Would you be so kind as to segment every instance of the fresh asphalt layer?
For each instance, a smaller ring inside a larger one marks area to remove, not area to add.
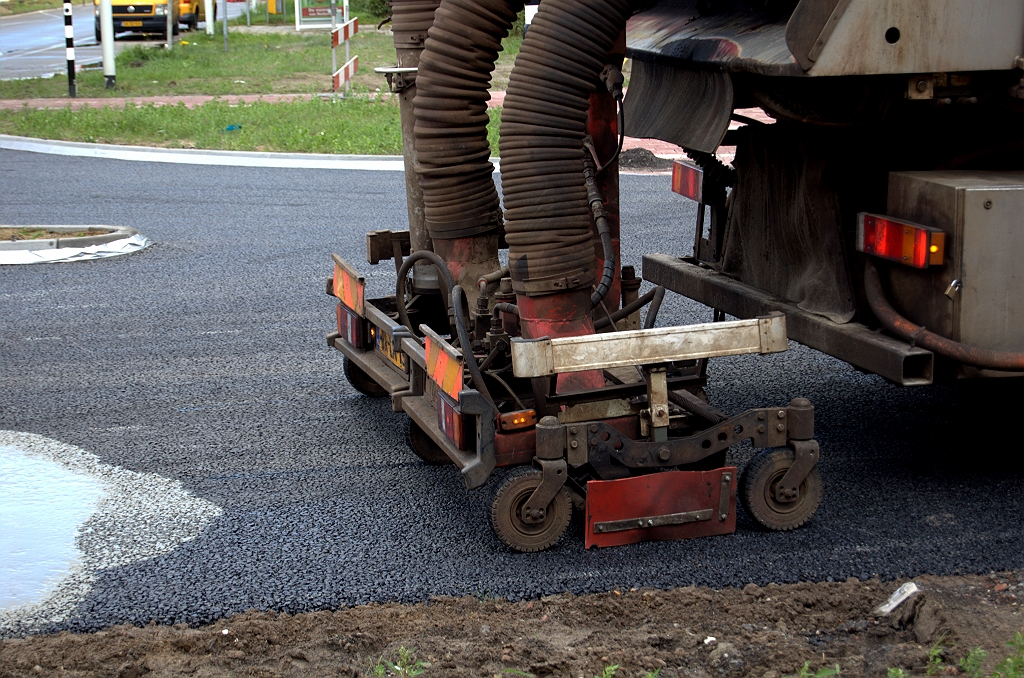
[[[489,595],[516,598],[637,586],[712,585],[980,572],[1024,567],[1024,468],[1011,411],[989,388],[901,389],[797,344],[784,354],[713,361],[709,391],[714,404],[730,412],[806,396],[816,405],[826,499],[813,522],[794,533],[762,533],[743,516],[733,536],[585,551],[578,518],[560,544],[543,554],[512,554],[492,534],[486,516],[493,485],[469,493],[452,467],[426,467],[405,447],[405,416],[391,412],[389,400],[361,397],[344,381],[341,356],[323,340],[335,321],[332,300],[323,293],[333,251],[367,272],[370,295],[387,294],[394,284],[394,267],[365,265],[363,235],[369,229],[401,229],[406,221],[402,173],[194,166],[57,156],[4,150],[0,152],[0,223],[117,224],[135,227],[156,243],[138,254],[84,263],[0,268],[0,428],[40,434],[95,454],[102,463],[168,478],[221,511],[197,537],[162,555],[98,571],[90,591],[68,620],[51,629],[93,630],[120,622],[200,623],[252,608],[297,612],[375,601],[415,601],[438,595]],[[667,176],[628,176],[623,178],[623,262],[640,266],[640,251],[689,253],[694,212],[691,204],[670,192]],[[671,295],[658,324],[709,321],[710,309]],[[738,448],[732,460],[742,465],[752,451]]]

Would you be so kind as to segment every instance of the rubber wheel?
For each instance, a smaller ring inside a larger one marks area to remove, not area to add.
[[[797,500],[790,502],[779,502],[775,496],[775,488],[793,463],[795,453],[789,448],[774,448],[760,453],[751,460],[741,473],[738,484],[738,491],[742,505],[749,515],[765,528],[775,531],[786,531],[795,529],[803,525],[813,516],[820,504],[823,486],[819,470],[816,465],[799,487]]]
[[[452,463],[448,456],[420,426],[410,419],[407,438],[408,445],[417,456],[428,465],[443,465]]]
[[[547,507],[545,521],[531,525],[522,521],[521,508],[541,482],[541,471],[530,467],[520,467],[509,474],[499,486],[492,502],[491,513],[492,527],[501,541],[514,550],[521,552],[537,552],[547,549],[559,541],[569,525],[572,513],[571,497],[567,488],[562,487]]]
[[[389,392],[378,384],[364,371],[352,362],[348,357],[344,357],[343,362],[344,372],[346,377],[349,382],[356,390],[365,395],[371,397],[381,397],[389,395]]]

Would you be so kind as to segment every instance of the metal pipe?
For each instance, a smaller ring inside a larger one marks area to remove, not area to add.
[[[726,420],[727,416],[688,391],[683,390],[681,391],[668,391],[668,397],[669,401],[687,411],[714,425]]]
[[[871,310],[887,329],[916,345],[946,357],[974,367],[1003,371],[1024,371],[1024,353],[995,351],[968,346],[933,333],[901,316],[889,303],[886,297],[877,270],[869,258],[865,263],[865,274],[864,278],[865,292]]]

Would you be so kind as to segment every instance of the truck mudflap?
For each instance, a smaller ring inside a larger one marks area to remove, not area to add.
[[[615,546],[654,540],[671,540],[729,534],[736,530],[736,503],[737,469],[730,466],[707,471],[668,471],[615,480],[591,480],[586,486],[585,548]]]

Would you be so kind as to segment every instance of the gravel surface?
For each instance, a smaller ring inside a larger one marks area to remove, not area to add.
[[[56,157],[0,150],[0,223],[123,224],[137,228],[157,244],[142,253],[95,262],[0,269],[0,354],[0,429],[33,432],[81,447],[111,465],[179,481],[188,492],[222,509],[200,536],[163,555],[100,569],[85,599],[60,627],[87,631],[120,622],[201,623],[250,608],[295,612],[373,601],[418,601],[433,595],[487,594],[515,599],[565,591],[605,591],[614,587],[759,584],[1019,569],[1024,563],[1022,445],[1006,425],[1013,403],[984,388],[900,389],[800,345],[776,356],[723,359],[712,364],[711,402],[728,411],[788,402],[793,396],[808,396],[817,407],[826,498],[811,525],[791,534],[762,533],[742,516],[736,535],[682,542],[645,544],[585,552],[578,519],[559,546],[538,555],[513,554],[501,545],[485,519],[491,488],[467,492],[454,468],[426,467],[405,447],[405,417],[391,412],[388,400],[361,397],[344,380],[340,355],[324,344],[335,314],[323,287],[335,251],[369,274],[362,250],[366,230],[404,226],[404,185],[401,173],[222,168]],[[693,210],[670,190],[668,176],[627,176],[623,178],[624,263],[640,264],[641,238],[655,251],[682,254],[691,250]],[[711,310],[678,297],[667,298],[658,324],[710,320]],[[395,270],[382,264],[370,279],[370,294],[386,294]],[[738,448],[732,460],[743,464],[752,451]]]

